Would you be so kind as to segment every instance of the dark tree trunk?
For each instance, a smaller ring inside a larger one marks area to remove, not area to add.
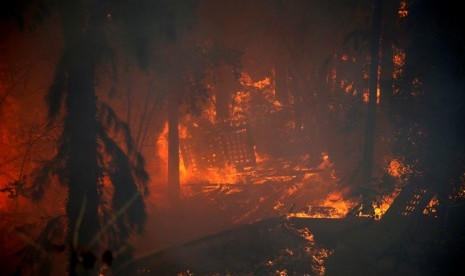
[[[387,37],[383,37],[382,50],[382,62],[381,66],[382,66],[380,78],[380,83],[381,97],[380,102],[383,109],[389,110],[392,102],[393,84],[393,72],[394,68],[393,59],[393,53],[392,44]]]
[[[179,120],[179,106],[178,102],[177,93],[173,93],[169,96],[168,111],[168,196],[171,201],[177,201],[180,197],[180,186],[179,163],[180,163],[179,156],[179,132],[178,128]]]
[[[96,57],[95,36],[98,25],[95,16],[92,12],[92,8],[85,9],[80,1],[65,2],[61,7],[65,47],[64,52],[67,69],[67,84],[68,94],[66,105],[67,114],[64,127],[64,142],[69,150],[69,157],[66,164],[68,179],[68,197],[66,207],[67,214],[69,221],[69,228],[68,239],[71,246],[70,250],[69,271],[70,275],[97,275],[99,270],[95,267],[91,269],[85,269],[78,264],[79,255],[83,252],[88,252],[97,256],[97,244],[92,244],[100,228],[100,224],[98,212],[99,198],[98,190],[99,168],[97,161],[97,115],[96,98],[94,86]]]
[[[362,188],[361,192],[363,197],[362,201],[365,207],[371,204],[372,196],[372,179],[374,155],[375,133],[377,106],[378,65],[379,67],[379,48],[382,14],[382,0],[374,0],[374,7],[372,23],[372,29],[370,43],[370,51],[371,59],[369,89],[369,101],[367,105],[366,128],[365,126],[364,144],[362,164]]]
[[[398,14],[397,14],[400,1],[383,0],[383,16],[382,45],[381,43],[382,50],[381,73],[380,78],[381,100],[381,105],[385,110],[389,111],[392,103],[393,89],[393,74],[394,70],[393,55],[394,38],[398,36]]]
[[[95,93],[93,85],[94,79],[94,66],[93,62],[76,53],[70,53],[75,56],[69,59],[69,77],[68,116],[65,128],[68,133],[70,154],[67,167],[69,171],[69,194],[67,204],[67,214],[70,222],[71,240],[73,248],[78,251],[85,249],[93,250],[89,246],[94,237],[97,233],[99,228],[98,205],[99,200],[97,183],[98,181],[97,147],[96,140],[97,134]],[[76,260],[72,258],[71,265],[74,265]],[[76,270],[71,266],[71,271]]]

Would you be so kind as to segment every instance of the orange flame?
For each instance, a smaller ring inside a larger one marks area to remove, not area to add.
[[[309,212],[304,211],[296,213],[287,214],[287,218],[293,217],[304,218],[332,218],[337,219],[346,217],[350,210],[356,206],[357,202],[349,200],[345,200],[341,192],[338,191],[329,193],[325,199],[321,201],[318,207],[325,207],[324,211],[314,211],[315,207],[309,206]]]

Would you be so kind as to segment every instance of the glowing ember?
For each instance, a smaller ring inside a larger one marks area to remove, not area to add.
[[[398,14],[399,18],[404,18],[408,16],[407,4],[405,0],[403,0],[400,2],[400,6],[398,10]]]
[[[324,265],[326,259],[327,259],[333,254],[334,250],[330,250],[323,248],[318,247],[315,242],[314,237],[308,228],[305,228],[297,231],[301,237],[305,239],[308,245],[305,249],[306,254],[312,256],[312,271],[318,275],[324,275],[326,269]]]
[[[399,159],[393,159],[391,160],[390,160],[388,165],[386,169],[387,173],[393,177],[398,178],[400,178],[405,175],[411,173],[411,170],[409,166],[405,165],[403,161]]]
[[[423,211],[423,214],[429,216],[433,218],[437,218],[437,213],[439,205],[439,199],[435,195],[430,201]]]
[[[399,79],[400,77],[403,73],[403,68],[405,64],[406,55],[403,49],[399,48],[396,47],[394,50],[393,60],[394,68],[392,77],[395,79]]]
[[[453,192],[448,196],[448,199],[453,200],[461,200],[465,199],[465,172],[461,177],[459,181],[460,181],[460,185],[458,187],[454,188]]]
[[[368,89],[364,89],[363,96],[363,101],[364,103],[368,103],[369,101],[369,93]]]

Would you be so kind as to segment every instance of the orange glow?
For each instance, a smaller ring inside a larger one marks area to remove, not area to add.
[[[386,169],[386,172],[393,177],[398,178],[402,177],[402,176],[411,172],[410,168],[404,164],[401,160],[397,159],[394,159],[390,160],[388,165]]]
[[[288,218],[292,217],[305,218],[332,218],[337,219],[344,218],[349,212],[352,208],[356,206],[357,202],[348,200],[344,200],[342,193],[337,191],[329,193],[327,197],[318,204],[318,207],[309,206],[309,211],[304,211],[293,213],[287,215]],[[318,209],[322,207],[324,209]]]
[[[182,139],[186,139],[187,137],[187,127],[181,124],[180,123],[178,127],[179,133],[179,138]]]
[[[423,211],[423,214],[429,216],[433,218],[437,218],[437,209],[439,206],[439,199],[435,195],[430,201]]]
[[[237,182],[238,181],[238,177],[236,169],[234,166],[227,166],[224,168],[208,168],[207,170],[200,173],[196,175],[191,177],[192,180],[201,182],[204,181],[208,181],[209,183],[222,184],[233,184]]]
[[[247,91],[239,91],[234,94],[233,102],[231,108],[231,117],[236,121],[244,121],[246,120],[246,116],[249,110],[249,104],[251,97],[251,93]]]
[[[168,168],[168,123],[166,122],[164,127],[157,141],[157,154],[161,161],[161,171],[166,173],[162,175],[166,175]],[[185,184],[189,181],[190,175],[184,164],[182,156],[180,151],[179,155],[180,165],[179,169],[180,177],[181,184]],[[187,128],[180,124],[178,128],[179,130],[179,134],[180,138],[187,138]]]
[[[399,79],[400,77],[403,73],[403,68],[405,64],[405,61],[406,55],[403,49],[399,48],[395,48],[394,50],[393,59],[394,68],[392,77],[395,79]]]
[[[168,123],[166,122],[162,132],[159,137],[157,141],[157,153],[159,157],[167,163],[168,157]]]
[[[186,165],[181,151],[179,151],[179,171],[181,184],[185,185],[193,182],[200,183],[206,183],[204,182],[213,183],[232,184],[237,183],[239,179],[237,171],[235,167],[231,165],[227,165],[224,167],[210,167],[197,172],[197,170],[193,171],[188,167]],[[168,166],[168,123],[166,123],[157,141],[157,154],[161,161],[161,171],[167,172]],[[185,125],[179,123],[179,138],[181,139],[189,138],[188,129]],[[186,142],[190,140],[187,139]]]
[[[405,0],[402,0],[400,3],[399,9],[398,10],[398,14],[399,18],[404,18],[408,16],[408,14],[407,5]]]
[[[268,77],[266,77],[262,80],[255,82],[252,79],[247,73],[242,72],[239,81],[243,87],[244,86],[255,87],[255,88],[262,89],[270,85],[270,78]]]
[[[381,74],[381,65],[382,64],[378,65],[377,77],[377,81],[376,96],[376,103],[379,104],[380,104],[381,92],[380,84]]]
[[[202,111],[202,116],[207,119],[210,123],[215,123],[216,117],[217,117],[217,113],[216,108],[214,104],[216,101],[216,97],[214,94],[212,97],[212,101],[208,101],[205,105],[203,110]]]
[[[367,89],[365,89],[363,93],[363,101],[364,103],[368,103],[369,101],[369,93]]]
[[[181,184],[184,184],[188,182],[189,181],[189,177],[190,175],[188,171],[185,166],[184,161],[180,152],[180,156],[179,171]]]
[[[328,195],[328,196],[321,205],[321,206],[326,207],[330,207],[334,208],[334,212],[331,214],[331,218],[342,218],[346,216],[351,209],[355,206],[356,202],[347,200],[344,200],[343,196],[341,192],[333,192]]]
[[[334,250],[330,250],[317,246],[313,235],[308,228],[304,228],[297,231],[300,236],[306,240],[308,246],[305,247],[305,253],[312,257],[312,269],[315,274],[321,276],[325,275],[326,268],[324,265],[325,261],[334,253]]]
[[[382,217],[388,210],[397,196],[399,195],[400,191],[400,189],[395,189],[395,190],[392,194],[383,196],[381,198],[378,202],[373,203],[374,217],[375,220],[378,220],[382,218]]]

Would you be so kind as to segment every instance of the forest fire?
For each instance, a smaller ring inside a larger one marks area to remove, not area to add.
[[[205,0],[77,1],[59,3],[42,0],[1,4],[0,17],[0,273],[7,275],[396,275],[463,275],[461,254],[465,248],[465,134],[463,126],[465,107],[465,58],[463,47],[464,28],[457,20],[461,9],[452,4],[440,5],[433,1],[357,1]]]

